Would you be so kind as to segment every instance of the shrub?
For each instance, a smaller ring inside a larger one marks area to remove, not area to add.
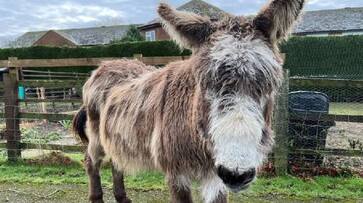
[[[6,60],[10,57],[17,57],[20,59],[49,59],[72,58],[84,58],[107,57],[131,57],[135,54],[142,54],[146,57],[159,56],[181,56],[190,55],[191,52],[188,50],[181,50],[174,42],[170,41],[157,41],[155,42],[132,42],[108,45],[100,46],[80,47],[76,48],[60,47],[43,47],[39,46],[26,48],[20,48],[0,49],[0,60]]]
[[[343,37],[296,37],[292,38],[286,43],[282,45],[282,51],[287,54],[287,59],[285,64],[285,68],[290,70],[290,76],[304,76],[325,77],[345,79],[363,79],[363,36],[345,36]]]
[[[115,40],[111,41],[111,44],[117,44],[127,42],[136,42],[145,41],[145,39],[143,35],[140,32],[136,25],[131,25],[128,31],[127,32],[125,37],[119,40]]]

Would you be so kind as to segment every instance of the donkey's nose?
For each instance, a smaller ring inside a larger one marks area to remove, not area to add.
[[[249,184],[253,181],[256,175],[256,169],[252,168],[242,173],[240,173],[236,171],[232,171],[220,165],[217,169],[217,173],[227,187],[231,189],[234,192],[238,192],[244,189],[248,188]]]

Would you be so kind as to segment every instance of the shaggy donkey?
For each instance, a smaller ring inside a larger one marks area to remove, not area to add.
[[[190,13],[176,11],[165,4],[160,4],[158,11],[168,33],[182,46],[193,49],[193,54],[189,60],[172,63],[161,69],[147,66],[137,61],[123,60],[103,63],[92,75],[85,85],[83,97],[84,105],[75,118],[74,129],[88,145],[86,168],[90,179],[90,201],[95,202],[102,202],[102,191],[99,173],[99,168],[105,154],[112,159],[113,166],[114,193],[118,202],[130,202],[126,195],[123,179],[123,172],[141,170],[160,170],[166,174],[166,178],[171,194],[172,202],[192,202],[190,186],[192,180],[200,181],[202,193],[205,202],[227,202],[227,190],[236,192],[247,188],[256,177],[256,169],[260,166],[271,148],[272,143],[271,128],[271,118],[276,92],[282,80],[282,63],[277,46],[280,41],[286,37],[303,8],[304,0],[272,0],[252,21],[242,17],[226,16],[225,20],[215,21]]]

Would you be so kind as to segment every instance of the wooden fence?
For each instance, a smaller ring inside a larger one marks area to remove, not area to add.
[[[66,114],[62,113],[27,113],[19,111],[19,102],[32,103],[57,102],[71,103],[69,102],[81,102],[81,99],[32,99],[18,100],[18,86],[31,87],[53,88],[62,87],[76,87],[79,91],[84,83],[86,78],[81,75],[73,76],[74,80],[65,80],[65,75],[70,73],[61,73],[64,75],[59,75],[53,73],[43,79],[26,79],[25,75],[31,76],[37,78],[45,76],[42,71],[37,71],[33,69],[45,67],[49,68],[66,67],[91,67],[98,66],[102,61],[115,60],[118,58],[85,58],[63,59],[26,59],[20,60],[16,58],[10,58],[7,60],[0,60],[0,67],[7,67],[7,69],[3,74],[3,81],[0,85],[4,92],[3,100],[5,107],[4,112],[1,116],[5,119],[6,125],[5,133],[6,143],[0,143],[0,148],[7,147],[8,161],[16,161],[21,155],[21,149],[37,149],[40,145],[25,143],[21,143],[20,119],[39,119],[53,121],[72,120],[74,114],[70,113]],[[138,54],[133,57],[149,65],[164,65],[171,62],[187,59],[189,57],[146,57]],[[47,145],[42,145],[41,149],[54,149],[52,150],[62,149],[66,151],[81,151],[82,146],[69,146]],[[31,67],[33,70],[26,70]],[[66,78],[73,77],[71,75]]]
[[[4,112],[2,115],[6,122],[6,129],[5,131],[6,143],[0,143],[0,148],[7,148],[8,161],[17,161],[21,155],[21,150],[26,149],[39,149],[62,150],[68,152],[80,151],[85,147],[81,146],[65,146],[44,144],[40,145],[21,142],[20,123],[20,119],[41,119],[53,121],[70,120],[73,118],[73,113],[27,113],[19,111],[19,103],[25,103],[60,102],[66,103],[77,102],[81,102],[81,98],[49,99],[36,99],[32,98],[23,100],[18,99],[18,86],[51,88],[74,87],[80,90],[87,78],[87,74],[77,74],[67,73],[49,74],[48,78],[44,72],[35,70],[33,68],[45,67],[49,68],[64,67],[83,67],[98,66],[102,61],[109,60],[114,60],[117,58],[90,58],[68,59],[33,59],[19,60],[16,58],[9,58],[9,60],[0,61],[0,67],[8,67],[7,71],[3,75],[3,82],[0,82],[0,86],[4,91],[3,101],[5,105]],[[275,113],[275,121],[277,121],[274,127],[276,138],[276,146],[273,153],[275,157],[274,162],[277,174],[285,174],[288,168],[288,157],[291,152],[289,148],[288,133],[289,118],[288,101],[289,86],[322,84],[322,79],[316,79],[293,78],[284,82],[277,103],[277,107]],[[164,65],[170,62],[187,59],[187,57],[142,57],[142,55],[135,55],[134,58],[142,61],[148,65]],[[317,153],[333,155],[354,156],[363,156],[363,152],[358,150],[347,150],[335,149],[312,151],[295,149],[296,152],[311,153]],[[363,116],[339,115],[330,114],[319,117],[319,120],[329,120],[351,122],[363,122]],[[363,88],[363,81],[353,81],[323,80],[324,85],[329,86],[351,86]],[[33,77],[40,78],[34,81]],[[27,69],[32,67],[32,71]]]

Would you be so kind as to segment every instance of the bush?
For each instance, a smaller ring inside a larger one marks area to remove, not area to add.
[[[128,42],[136,42],[145,41],[145,39],[143,35],[140,32],[136,25],[131,25],[125,37],[119,40],[115,40],[111,41],[111,44],[116,44]]]
[[[287,59],[285,64],[285,68],[290,70],[290,76],[303,76],[326,77],[344,79],[363,79],[363,36],[345,36],[343,37],[295,37],[291,39],[286,43],[282,45],[282,51],[287,54]]]
[[[133,42],[109,45],[105,46],[80,47],[76,48],[61,47],[41,47],[41,46],[25,48],[20,48],[0,49],[0,60],[6,60],[10,57],[17,57],[20,59],[49,59],[72,58],[85,58],[108,57],[131,57],[135,54],[142,54],[146,57],[159,56],[183,56],[192,54],[189,50],[181,50],[174,42],[170,41],[157,41],[155,42]]]
[[[345,36],[343,37],[296,37],[292,38],[287,42],[281,46],[281,50],[287,54],[287,58],[285,68],[290,70],[291,76],[309,76],[354,79],[359,79],[363,78],[363,42],[363,36]],[[159,56],[183,56],[192,54],[189,50],[182,51],[173,41],[157,41],[155,42],[133,42],[101,46],[72,48],[42,47],[19,48],[13,49],[0,49],[0,60],[5,60],[9,57],[17,57],[20,59],[38,59],[81,58],[104,57],[131,57],[135,54],[142,54],[146,57]]]

